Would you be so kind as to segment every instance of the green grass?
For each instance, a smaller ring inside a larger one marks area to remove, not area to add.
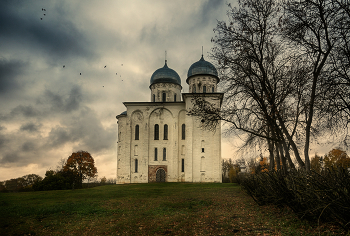
[[[203,184],[181,183],[163,183],[155,184],[107,185],[88,189],[37,192],[7,193],[0,194],[0,235],[234,235],[320,235],[340,235],[346,233],[331,225],[313,226],[296,218],[294,214],[287,209],[279,209],[269,206],[260,207],[235,184]]]

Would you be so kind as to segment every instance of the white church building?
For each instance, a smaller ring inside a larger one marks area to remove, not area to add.
[[[219,79],[216,68],[210,63],[204,60],[203,56],[189,67],[186,81],[189,87],[189,93],[181,93],[182,87],[180,78],[177,72],[169,68],[166,60],[164,66],[153,73],[150,80],[151,102],[124,102],[126,110],[116,117],[118,121],[117,172],[117,184],[134,183],[165,182],[222,182],[221,167],[221,128],[219,124],[213,132],[204,128],[202,122],[196,117],[187,114],[193,106],[193,99],[199,96],[218,107],[221,106],[223,94],[217,92],[217,86]]]

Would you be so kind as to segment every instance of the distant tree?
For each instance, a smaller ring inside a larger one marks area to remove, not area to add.
[[[105,176],[102,178],[101,177],[100,183],[103,184],[101,185],[106,184],[107,180]]]
[[[240,168],[238,164],[233,164],[230,169],[229,172],[229,177],[230,183],[238,182],[237,181],[237,176],[240,171]]]
[[[87,179],[93,178],[97,176],[97,169],[95,166],[94,160],[90,153],[83,151],[73,152],[72,154],[67,160],[66,164],[64,165],[63,170],[65,172],[69,171],[73,173],[75,176],[75,184],[79,187],[81,187],[84,180]]]
[[[69,171],[59,171],[48,170],[45,174],[45,178],[41,181],[36,181],[33,185],[33,190],[37,191],[58,190],[72,189],[75,176],[74,176],[73,172]]]
[[[222,181],[224,182],[228,182],[229,180],[229,172],[233,164],[231,157],[230,159],[223,159],[222,162]]]
[[[312,159],[311,157],[310,165],[311,169],[312,170],[318,173],[321,173],[321,167],[322,169],[321,163],[322,157],[317,155],[316,153],[315,155]]]
[[[35,174],[30,174],[23,176],[23,180],[22,184],[24,189],[27,190],[31,190],[33,185],[37,182],[39,182],[43,180],[44,179],[40,176]]]
[[[5,185],[6,190],[12,192],[16,192],[20,191],[23,188],[20,180],[18,179],[9,179],[11,180],[6,180]]]
[[[268,159],[266,157],[262,157],[259,162],[259,164],[256,169],[256,173],[258,174],[259,173],[268,172],[269,166]]]
[[[347,169],[348,168],[350,168],[350,159],[346,152],[342,150],[338,149],[334,149],[329,152],[329,153],[325,155],[324,160],[326,169],[327,168],[335,168],[339,167]]]

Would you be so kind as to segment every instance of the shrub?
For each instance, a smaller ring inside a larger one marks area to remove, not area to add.
[[[273,172],[267,172],[256,175],[251,175],[241,181],[242,188],[260,205],[271,204],[279,206],[287,206],[293,210],[299,217],[315,222],[324,221],[322,222],[336,221],[349,231],[350,227],[350,175],[348,171],[342,168],[336,169],[327,169],[321,174],[314,172],[307,173],[301,170],[297,170],[290,172],[286,175],[279,171]]]

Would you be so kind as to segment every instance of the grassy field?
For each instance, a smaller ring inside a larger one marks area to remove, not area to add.
[[[180,183],[164,183],[156,184],[109,185],[87,189],[39,192],[5,193],[0,194],[0,235],[320,235],[341,235],[346,233],[331,225],[311,226],[306,222],[298,219],[288,209],[277,209],[270,206],[260,207],[235,184],[202,184]]]

